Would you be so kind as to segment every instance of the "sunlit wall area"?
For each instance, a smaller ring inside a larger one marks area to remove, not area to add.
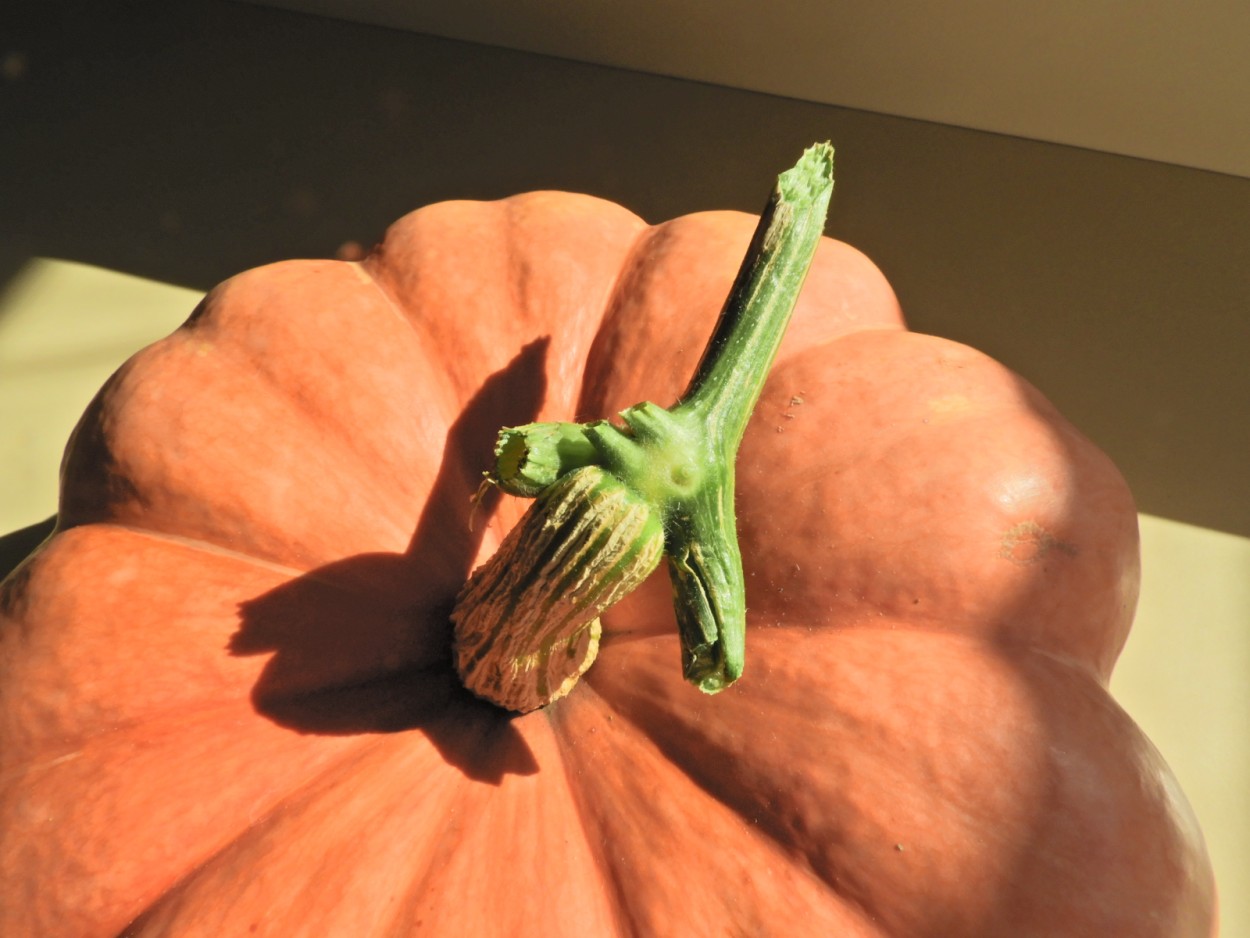
[[[200,295],[193,291],[82,264],[35,257],[22,266],[7,284],[0,286],[0,457],[0,534],[39,522],[55,512],[60,457],[71,430],[94,393],[130,354],[176,327],[191,311]]]
[[[1217,873],[1224,934],[1232,936],[1246,933],[1237,923],[1250,924],[1250,894],[1242,887],[1250,881],[1250,539],[1150,516],[1142,516],[1143,585],[1134,629],[1113,678],[1112,691],[1170,762],[1203,825]]]

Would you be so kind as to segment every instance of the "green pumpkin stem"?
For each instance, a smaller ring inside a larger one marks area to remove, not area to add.
[[[781,175],[761,218],[724,308],[689,387],[673,410],[693,412],[706,422],[708,436],[721,441],[726,461],[731,463],[782,340],[823,231],[833,187],[833,148],[826,143],[809,148],[795,167]]]
[[[780,176],[693,379],[679,401],[670,410],[645,402],[621,412],[623,428],[604,421],[587,424],[533,424],[501,431],[492,480],[509,493],[532,498],[574,469],[600,466],[650,508],[662,523],[683,657],[683,672],[688,681],[710,694],[726,688],[742,674],[745,654],[745,586],[734,515],[734,463],[740,442],[774,360],[821,237],[833,186],[833,149],[828,143],[809,147],[795,167]],[[470,579],[454,613],[459,622],[471,614],[474,579]],[[605,575],[619,566],[611,556],[582,562]],[[528,513],[521,525],[542,526],[542,511]],[[624,551],[630,547],[616,542],[610,549]],[[613,599],[623,598],[623,592],[613,589]]]

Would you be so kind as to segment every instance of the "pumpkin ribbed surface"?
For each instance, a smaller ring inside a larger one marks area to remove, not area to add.
[[[67,449],[58,533],[6,581],[0,596],[0,934],[19,936],[694,936],[1207,936],[1212,887],[1200,835],[1162,760],[1105,689],[1131,620],[1137,589],[1136,513],[1116,469],[1020,378],[966,346],[905,331],[891,288],[862,254],[824,241],[738,458],[737,506],[749,604],[746,675],[715,698],[685,685],[664,573],[605,615],[598,662],[564,700],[517,718],[464,692],[451,666],[449,610],[470,572],[495,550],[526,504],[492,495],[469,516],[499,426],[603,417],[644,399],[670,404],[693,370],[756,222],[746,215],[705,212],[651,228],[622,208],[588,197],[543,192],[492,203],[440,203],[401,219],[365,262],[286,262],[244,273],[213,290],[183,328],[130,360],[94,400]]]

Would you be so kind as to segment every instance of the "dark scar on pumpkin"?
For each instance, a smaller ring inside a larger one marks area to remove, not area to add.
[[[1053,552],[1057,551],[1069,557],[1076,557],[1080,551],[1075,545],[1059,539],[1035,521],[1025,521],[1012,526],[1003,535],[998,552],[1000,557],[1018,565],[1030,565],[1040,562]]]

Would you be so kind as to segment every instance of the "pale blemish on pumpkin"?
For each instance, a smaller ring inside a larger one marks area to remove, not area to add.
[[[351,259],[346,261],[350,269],[361,282],[366,284],[373,288],[377,286],[376,282],[370,273],[358,259]]]
[[[1025,521],[1014,525],[1005,532],[1000,542],[999,556],[1013,563],[1021,565],[1032,565],[1042,561],[1055,551],[1070,557],[1077,556],[1078,550],[1074,545],[1058,538],[1036,521]]]
[[[925,419],[924,423],[937,422],[957,418],[971,412],[975,406],[973,400],[966,395],[957,393],[954,393],[931,399],[928,403],[928,418]]]
[[[788,403],[791,408],[799,407],[805,403],[804,392],[800,392],[791,396]],[[786,410],[782,412],[783,419],[792,420],[798,415],[792,410]],[[778,425],[777,432],[783,432],[782,428]]]

